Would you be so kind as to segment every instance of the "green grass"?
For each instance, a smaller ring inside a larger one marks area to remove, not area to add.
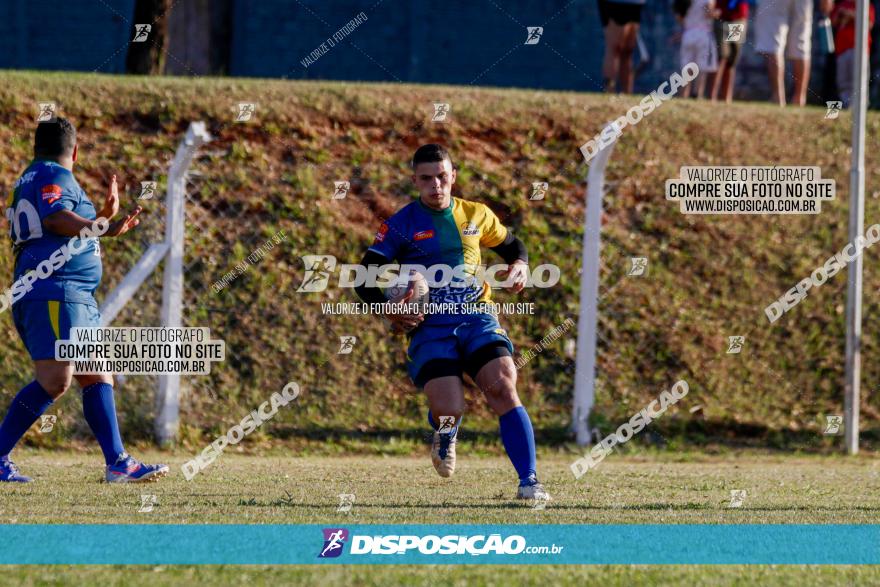
[[[291,379],[301,383],[304,402],[266,425],[262,442],[279,440],[292,445],[329,442],[378,453],[391,437],[415,442],[424,418],[424,401],[405,376],[404,341],[390,337],[380,321],[364,316],[322,316],[319,302],[356,300],[351,290],[299,295],[303,254],[332,253],[342,262],[357,262],[382,219],[413,199],[406,162],[419,143],[445,142],[462,171],[457,194],[487,203],[527,242],[532,262],[558,263],[563,274],[559,285],[549,290],[497,294],[497,301],[535,302],[536,315],[502,318],[519,352],[529,348],[567,318],[577,316],[585,166],[577,147],[639,100],[635,97],[473,88],[269,80],[149,78],[0,71],[0,140],[6,147],[0,162],[0,185],[10,186],[28,161],[36,102],[51,100],[78,125],[81,150],[76,176],[93,198],[101,194],[111,173],[119,174],[127,207],[143,179],[162,175],[189,120],[204,120],[215,139],[194,162],[187,215],[186,324],[207,327],[227,344],[228,359],[209,376],[187,380],[182,399],[182,442],[188,449],[202,445]],[[623,135],[610,161],[603,224],[596,422],[604,435],[681,377],[690,381],[689,397],[652,426],[671,443],[738,445],[827,452],[838,448],[821,434],[825,415],[843,413],[845,275],[838,274],[776,323],[768,324],[762,310],[845,244],[847,228],[849,114],[825,121],[823,108],[779,109],[768,104],[718,105],[673,99]],[[816,165],[837,182],[837,199],[816,216],[685,216],[663,198],[663,184],[685,165]],[[571,331],[521,369],[519,389],[543,444],[562,445],[569,437],[573,360],[563,352]],[[873,249],[866,252],[862,421],[864,444],[875,449],[880,438],[880,397],[868,383],[880,379],[877,341],[870,334],[880,330],[880,314],[868,310],[880,283]],[[160,198],[150,202],[136,237],[106,244],[104,297],[163,228],[164,207]],[[153,381],[130,377],[117,399],[128,437],[146,439],[151,435]],[[866,225],[879,219],[880,115],[868,115]],[[23,347],[11,343],[0,348],[0,405],[31,377]],[[209,286],[278,229],[290,236],[265,259],[217,295]],[[158,319],[160,273],[117,320],[117,325],[151,325]],[[472,431],[493,435],[497,422],[475,390],[470,389],[467,420]],[[58,403],[61,437],[85,438],[88,432],[78,420],[75,393]],[[259,104],[254,124],[234,124],[235,105],[244,100]],[[630,256],[648,256],[650,265],[644,278],[625,277]],[[449,123],[431,123],[432,103],[442,98],[453,104]],[[336,355],[340,335],[357,334],[360,343],[352,355]],[[345,200],[330,200],[334,180],[349,179],[353,187]],[[538,202],[528,199],[532,181],[549,181],[548,197]],[[725,354],[729,335],[747,336],[742,354]],[[17,340],[8,312],[0,316],[3,340]],[[10,275],[10,255],[0,255],[0,275]],[[49,439],[31,438],[33,445],[46,446]]]
[[[651,457],[612,455],[578,481],[567,467],[577,456],[546,453],[539,458],[539,470],[555,500],[542,512],[512,500],[516,489],[507,457],[478,457],[471,454],[469,443],[461,442],[456,476],[448,481],[435,475],[427,454],[409,457],[301,457],[277,452],[257,457],[226,453],[188,483],[179,467],[194,454],[145,453],[145,459],[170,463],[173,474],[156,484],[121,486],[101,484],[101,460],[97,453],[17,450],[15,457],[23,471],[36,477],[37,483],[4,488],[0,516],[15,523],[328,523],[335,521],[368,523],[875,523],[880,515],[880,470],[875,459],[813,456],[793,457],[739,451],[725,456],[706,456],[695,453],[658,454]],[[158,505],[150,515],[136,512],[143,492],[158,495]],[[356,494],[354,509],[348,514],[336,514],[340,493]],[[728,508],[732,489],[746,490],[748,495],[742,508]]]
[[[875,524],[880,514],[880,468],[873,459],[811,456],[787,457],[744,451],[717,458],[693,453],[660,454],[651,458],[613,455],[581,480],[575,480],[567,468],[574,455],[544,454],[538,465],[555,500],[539,511],[511,499],[515,489],[509,463],[504,458],[472,456],[465,442],[459,450],[459,469],[450,481],[436,477],[428,457],[303,458],[285,453],[259,458],[226,453],[190,483],[183,479],[178,468],[191,454],[148,453],[142,456],[172,463],[172,476],[150,485],[108,486],[100,483],[100,458],[96,453],[22,450],[15,456],[25,472],[36,476],[37,482],[24,486],[3,487],[0,515],[6,523],[120,523],[365,524],[369,523],[516,524],[582,523],[587,524],[770,523]],[[769,585],[819,584],[857,585],[880,581],[880,567],[734,566],[461,567],[438,566],[313,569],[302,567],[160,567],[15,567],[7,569],[0,584],[12,579],[24,585],[84,583],[169,585],[191,580],[200,584],[341,582],[362,585],[426,585],[442,575],[453,585],[553,584],[576,585],[588,582],[616,585],[739,585],[751,582]],[[152,513],[137,513],[141,493],[156,494],[158,503]],[[338,493],[356,494],[351,512],[337,513]],[[748,491],[742,508],[728,508],[732,488]]]
[[[428,567],[390,566],[369,568],[350,566],[312,568],[252,566],[230,567],[219,566],[161,567],[46,567],[36,568],[8,567],[0,585],[20,586],[91,585],[128,586],[132,585],[156,587],[183,585],[334,585],[434,587],[440,577],[444,585],[452,587],[478,587],[518,585],[543,587],[554,585],[577,587],[594,584],[612,587],[697,586],[733,586],[744,587],[749,585],[799,587],[806,585],[821,585],[825,587],[849,587],[875,585],[880,579],[880,570],[874,567],[828,566],[782,566],[770,567],[714,566],[691,567],[679,566],[530,566],[506,566],[462,567],[435,565]]]

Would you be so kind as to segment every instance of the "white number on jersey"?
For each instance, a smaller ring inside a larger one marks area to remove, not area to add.
[[[43,236],[41,223],[38,212],[30,202],[25,199],[20,199],[15,209],[11,208],[7,208],[6,215],[10,225],[10,235],[15,245],[18,245],[26,241],[39,238]],[[28,235],[22,235],[22,228],[21,219],[22,215],[27,219]]]

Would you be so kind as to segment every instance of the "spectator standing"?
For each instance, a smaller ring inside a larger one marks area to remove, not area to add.
[[[791,60],[794,83],[792,103],[802,106],[806,103],[806,94],[809,81],[813,11],[813,0],[759,0],[755,21],[757,51],[764,55],[767,65],[771,91],[771,100],[781,106],[785,106],[786,100],[784,79],[785,67],[784,56]],[[826,15],[829,8],[823,0],[822,10]]]
[[[707,80],[708,75],[718,70],[718,64],[716,42],[714,34],[714,21],[716,14],[714,0],[677,0],[674,5],[677,17],[684,27],[681,36],[680,64],[682,68],[687,64],[693,62],[697,64],[700,73],[697,78],[682,89],[682,96],[686,98],[690,96],[692,88],[696,98],[703,98],[706,92]]]
[[[831,19],[834,30],[834,44],[836,60],[836,73],[837,89],[844,108],[849,108],[853,96],[855,68],[855,24],[857,4],[855,0],[840,0],[835,2],[831,14]],[[871,35],[870,30],[874,26],[875,14],[873,3],[869,2],[869,15],[868,54],[870,54]]]
[[[719,0],[720,18],[715,21],[715,29],[716,41],[719,57],[718,69],[713,81],[712,98],[730,103],[733,99],[733,91],[735,80],[736,68],[740,57],[742,45],[745,41],[748,31],[747,26],[749,7],[747,0]]]
[[[634,83],[633,54],[636,47],[641,15],[646,0],[598,0],[599,13],[605,36],[605,53],[603,63],[603,79],[606,92],[613,93],[619,88],[623,93],[632,93]]]

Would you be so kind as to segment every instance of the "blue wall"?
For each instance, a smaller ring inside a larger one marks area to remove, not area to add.
[[[298,79],[339,79],[464,84],[598,90],[601,86],[602,33],[595,0],[478,0],[446,0],[441,2],[386,0],[370,11],[377,1],[263,1],[235,0],[233,36],[230,74],[235,75],[284,77]],[[303,67],[301,60],[363,10],[369,19],[309,67]],[[544,26],[543,39],[536,45],[525,45],[527,26]]]
[[[0,68],[67,70],[114,72],[124,72],[134,0],[71,0],[63,1],[35,0],[0,0]]]
[[[177,52],[176,62],[185,61],[184,56],[208,46],[228,46],[229,64],[219,69],[236,76],[430,83],[597,91],[601,89],[601,65],[605,45],[595,0],[264,0],[210,0],[216,12],[204,22],[231,14],[231,22],[220,29],[231,31],[230,36],[207,34],[197,40],[189,37],[192,15],[204,9],[207,0],[174,0],[170,18],[184,34],[169,40],[169,52]],[[122,73],[132,29],[133,0],[0,0],[0,68],[97,71],[107,73]],[[668,40],[677,27],[670,7],[672,0],[648,0],[642,15],[641,35],[652,58],[636,79],[636,93],[649,92],[679,67],[678,46]],[[750,26],[738,74],[736,95],[741,98],[766,99],[769,93],[764,62],[754,51],[754,27]],[[301,61],[362,11],[368,19],[311,65],[304,67]],[[819,56],[815,41],[810,100],[820,102],[825,56]],[[528,26],[544,26],[544,33],[538,45],[525,45]],[[880,78],[879,42],[874,42],[874,78]],[[174,43],[187,43],[186,48],[175,48]],[[211,71],[194,71],[209,76]],[[194,72],[188,63],[184,71]]]

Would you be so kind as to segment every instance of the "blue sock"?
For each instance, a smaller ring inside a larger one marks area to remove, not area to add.
[[[438,427],[433,417],[431,410],[429,408],[427,419],[430,426],[436,431]],[[460,416],[457,420],[456,424],[452,431],[453,433],[457,433],[457,431],[460,425],[462,419]]]
[[[528,481],[530,477],[536,475],[536,453],[533,426],[524,407],[520,406],[507,412],[499,418],[501,438],[507,453],[522,483]]]
[[[124,451],[117,420],[112,384],[100,382],[83,388],[82,393],[83,413],[101,448],[105,458],[105,462],[109,465],[115,464],[119,457]]]
[[[53,402],[52,398],[37,381],[33,381],[21,389],[14,399],[0,427],[0,457],[6,457],[31,426],[45,411]]]

